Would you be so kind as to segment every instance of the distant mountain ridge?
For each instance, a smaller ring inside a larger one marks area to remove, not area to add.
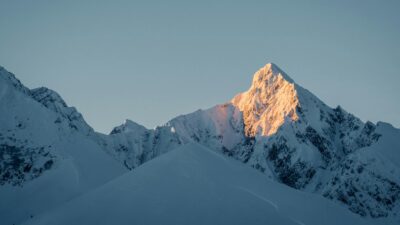
[[[400,130],[386,123],[365,123],[340,107],[330,108],[314,95],[297,84],[275,64],[269,63],[256,72],[249,90],[235,96],[230,102],[176,117],[165,124],[154,129],[148,129],[130,120],[119,126],[115,127],[109,135],[97,133],[87,124],[80,113],[74,107],[69,107],[57,93],[47,88],[28,89],[12,74],[0,67],[0,123],[0,196],[10,193],[3,190],[16,186],[27,187],[48,177],[53,182],[58,182],[59,176],[50,177],[52,173],[69,171],[67,178],[74,179],[82,178],[92,180],[87,184],[79,184],[71,189],[71,193],[52,204],[59,204],[74,196],[87,191],[123,173],[128,169],[133,169],[150,160],[184,145],[195,142],[216,152],[238,160],[256,169],[276,181],[305,192],[315,193],[345,206],[351,211],[364,217],[377,218],[399,221],[400,199]],[[10,222],[17,222],[29,218],[29,214],[17,212],[8,217]],[[89,165],[95,163],[95,169],[103,171],[100,164],[111,165],[112,169],[103,176],[98,174]],[[33,210],[35,202],[23,209],[35,213],[45,212],[48,208]],[[6,206],[0,206],[0,217],[10,213]],[[15,201],[16,197],[11,196],[9,201]]]

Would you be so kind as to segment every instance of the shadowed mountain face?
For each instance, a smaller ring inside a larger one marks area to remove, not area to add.
[[[127,169],[133,169],[150,160],[175,149],[180,146],[195,142],[216,152],[240,161],[259,171],[269,178],[301,191],[315,193],[343,205],[353,212],[365,217],[399,220],[400,198],[400,131],[385,123],[374,124],[370,122],[365,123],[340,107],[330,108],[310,92],[298,85],[275,64],[267,64],[254,74],[252,85],[248,91],[236,95],[230,102],[174,118],[165,124],[154,129],[148,129],[129,120],[117,127],[108,135],[97,133],[86,123],[80,113],[74,108],[67,105],[57,93],[46,88],[41,88],[30,90],[22,85],[12,74],[0,67],[0,186],[0,197],[7,195],[10,202],[23,201],[14,193],[33,193],[48,183],[68,183],[64,190],[60,190],[58,186],[50,185],[47,191],[60,194],[53,202],[38,208],[35,198],[28,200],[21,212],[14,212],[5,205],[0,205],[0,216],[9,214],[7,223],[22,221],[30,216],[27,212],[38,214],[73,197],[90,190],[122,173]],[[21,192],[15,192],[12,187],[20,188]]]

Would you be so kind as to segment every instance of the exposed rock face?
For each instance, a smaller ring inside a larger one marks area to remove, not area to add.
[[[235,106],[242,112],[245,125],[245,135],[251,137],[258,135],[269,136],[277,132],[277,131],[287,118],[295,122],[298,118],[296,109],[299,105],[299,101],[295,87],[295,85],[291,79],[275,65],[270,63],[265,66],[255,73],[252,84],[249,90],[236,96],[231,102]]]
[[[25,182],[33,179],[38,177],[47,170],[51,169],[54,163],[53,158],[55,157],[50,153],[49,149],[52,146],[39,146],[41,147],[26,146],[26,142],[8,137],[2,137],[1,135],[0,140],[3,144],[0,144],[0,185],[10,184],[16,186],[20,186]]]

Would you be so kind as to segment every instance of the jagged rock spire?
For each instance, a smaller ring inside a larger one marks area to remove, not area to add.
[[[232,99],[231,103],[240,109],[243,113],[245,128],[245,132],[247,136],[258,136],[256,135],[268,136],[274,134],[287,118],[294,121],[298,119],[296,109],[299,103],[294,81],[277,66],[271,63],[268,63],[254,74],[252,85],[249,90],[236,96]]]

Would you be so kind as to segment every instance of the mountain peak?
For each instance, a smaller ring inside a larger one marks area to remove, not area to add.
[[[293,79],[292,79],[282,70],[275,64],[273,63],[267,63],[267,64],[258,70],[254,75],[253,79],[253,83],[255,83],[264,82],[269,80],[274,77],[281,77],[285,80],[290,83],[294,83]]]
[[[23,85],[15,76],[14,74],[6,70],[4,67],[0,66],[0,82],[4,81],[4,84],[7,84],[12,86],[25,94],[29,95],[30,91],[30,90]]]
[[[110,134],[127,133],[134,131],[143,131],[147,130],[145,127],[129,119],[126,119],[122,125],[116,127],[112,130]]]
[[[41,103],[45,106],[54,110],[52,111],[60,111],[60,110],[55,108],[64,108],[68,107],[67,105],[60,95],[56,92],[55,91],[45,87],[38,87],[40,88],[31,89],[31,94],[34,99]]]
[[[298,118],[296,111],[299,101],[294,81],[276,65],[272,63],[268,63],[257,71],[254,75],[252,84],[249,90],[234,97],[231,102],[235,106],[241,111],[243,112],[244,121],[246,129],[245,131],[247,136],[258,136],[256,135],[268,136],[274,134],[285,121],[288,118],[293,121],[297,120]]]

